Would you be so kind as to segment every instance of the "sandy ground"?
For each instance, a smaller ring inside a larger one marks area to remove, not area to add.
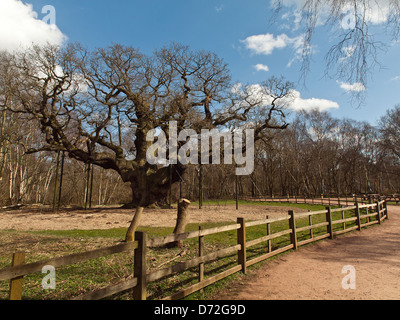
[[[98,229],[121,228],[128,227],[133,216],[135,210],[126,210],[115,208],[100,208],[88,210],[61,210],[57,213],[52,213],[51,210],[42,208],[25,208],[18,210],[0,211],[0,230],[66,230],[79,229],[83,230]],[[286,207],[273,206],[269,207],[249,205],[251,206],[240,205],[237,212],[235,206],[225,205],[215,206],[205,206],[200,210],[195,206],[190,206],[189,223],[222,222],[236,222],[237,217],[244,217],[247,221],[254,220],[264,219],[267,215],[271,218],[283,215],[287,215],[288,210],[292,209],[299,213],[303,210]],[[141,223],[142,226],[168,227],[174,227],[176,222],[177,208],[171,209],[145,209]]]
[[[385,220],[382,225],[349,233],[331,240],[326,240],[309,246],[301,247],[296,251],[281,256],[267,263],[240,283],[235,285],[226,292],[220,293],[216,299],[249,300],[400,300],[400,207],[388,206],[389,220]],[[342,273],[343,266],[353,266],[355,273],[355,289],[343,289],[342,280],[346,285],[350,273]]]

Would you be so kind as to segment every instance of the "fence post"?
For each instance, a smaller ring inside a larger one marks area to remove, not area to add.
[[[269,251],[267,251],[269,254],[272,250],[272,245],[271,240],[268,240],[267,250]],[[267,228],[267,235],[270,235],[271,233],[271,228],[270,223],[268,223],[266,224]],[[266,217],[267,221],[269,218],[268,214]]]
[[[23,280],[23,276],[12,279],[11,278],[10,285],[9,300],[22,300],[22,292]],[[25,252],[18,252],[13,254],[12,263],[12,267],[13,267],[24,264],[25,260]]]
[[[137,284],[133,291],[133,300],[146,300],[146,264],[147,242],[147,232],[141,232],[137,231],[135,234],[135,241],[138,241],[138,246],[134,252],[134,277],[137,278]]]
[[[235,198],[236,206],[236,210],[239,210],[239,200],[238,196],[239,190],[238,179],[238,175],[235,175]]]
[[[389,219],[388,215],[387,202],[385,199],[384,205],[386,217],[387,221]]]
[[[309,226],[312,226],[313,222],[312,221],[312,215],[310,215],[308,216],[309,220],[308,218],[309,222]],[[310,238],[313,239],[313,228],[310,228]],[[311,210],[308,210],[308,212],[311,212]]]
[[[293,249],[296,250],[297,250],[298,246],[297,245],[297,238],[296,227],[296,223],[295,219],[294,212],[295,211],[291,210],[288,212],[290,217],[289,222],[289,227],[292,231],[291,235],[290,233],[291,242],[293,245]]]
[[[361,223],[360,214],[359,203],[357,202],[354,204],[356,205],[356,209],[355,214],[356,212],[357,221],[358,231],[361,231]]]
[[[342,218],[344,221],[345,217],[345,213],[344,210],[341,211]],[[346,228],[346,224],[347,223],[343,222],[343,230],[347,229]]]
[[[198,251],[198,255],[199,257],[203,256],[204,252],[204,236],[199,236],[198,243],[199,246]],[[204,279],[204,263],[200,263],[199,266],[199,282],[203,281]],[[199,231],[203,230],[202,229],[202,228],[203,227],[199,226]],[[201,288],[200,293],[203,293],[203,289],[202,290]]]
[[[380,208],[379,201],[376,202],[377,217],[378,223],[381,224],[381,219]]]
[[[328,222],[327,229],[327,233],[329,233],[329,238],[332,239],[334,238],[333,231],[332,218],[331,209],[330,207],[326,207],[327,212],[326,215],[326,222]]]
[[[243,218],[237,218],[237,223],[241,225],[239,229],[237,231],[237,244],[240,244],[241,246],[240,250],[238,252],[238,262],[242,267],[242,271],[245,275],[247,271],[246,264],[246,238],[245,219]]]

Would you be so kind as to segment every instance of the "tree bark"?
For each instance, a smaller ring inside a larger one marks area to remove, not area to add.
[[[189,200],[185,199],[181,199],[179,202],[178,207],[178,211],[176,225],[174,230],[173,233],[176,234],[184,233],[186,228],[188,215],[188,208],[191,202]],[[178,241],[174,244],[178,247],[182,247],[183,244],[182,241]]]
[[[125,240],[126,242],[130,242],[134,241],[134,235],[137,228],[139,226],[142,215],[144,208],[145,207],[138,206],[136,209],[135,214],[131,222],[126,234]]]

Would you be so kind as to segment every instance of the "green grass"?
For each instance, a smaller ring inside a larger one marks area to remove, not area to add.
[[[18,251],[25,251],[27,255],[26,262],[34,262],[74,253],[87,251],[117,244],[125,237],[126,228],[116,228],[104,230],[87,230],[31,231],[22,232],[12,231],[0,231],[0,268],[9,267],[12,253]],[[133,263],[133,255],[124,253],[92,260],[75,265],[58,268],[56,273],[57,287],[55,291],[44,291],[41,287],[41,282],[44,276],[40,273],[29,275],[24,278],[24,299],[69,299],[82,293],[91,291],[132,277]],[[149,299],[158,299],[169,295],[198,281],[198,272],[196,267],[182,273],[176,274],[148,285]],[[147,265],[150,271],[169,266],[181,261],[188,260],[198,255],[198,239],[189,239],[185,241],[186,256],[164,265],[163,263],[175,257],[182,250],[178,248],[149,248],[147,256]],[[205,254],[236,244],[236,230],[205,236]],[[206,299],[213,296],[232,282],[246,277],[239,272],[227,278],[222,280],[204,289],[202,293],[198,292],[191,295],[186,299]],[[230,268],[237,264],[237,256],[235,254],[204,265],[206,278]],[[170,235],[174,228],[147,227],[140,227],[138,231],[147,231],[149,238]],[[247,241],[266,235],[266,225],[261,225],[247,228]],[[251,259],[262,254],[266,253],[267,241],[247,249],[247,258]],[[308,210],[317,211],[325,209],[323,205],[273,203],[274,206],[279,205]],[[290,236],[286,235],[272,240],[272,248],[276,249],[290,244]],[[271,224],[271,232],[273,233],[288,229],[288,220]],[[8,281],[0,281],[0,299],[7,299],[8,291]],[[310,231],[298,232],[298,241],[310,239]],[[204,229],[230,224],[225,222],[201,224]],[[313,224],[327,221],[324,213],[313,217]],[[308,218],[296,219],[297,228],[308,225]],[[313,230],[313,237],[326,233],[326,227]],[[130,299],[129,292],[111,298],[118,299]],[[187,231],[198,230],[198,224],[188,224]],[[332,213],[332,220],[342,219],[341,212]],[[354,211],[347,211],[344,218],[354,217]],[[334,232],[343,229],[342,224],[334,225]],[[352,227],[356,222],[346,223],[346,227]],[[254,270],[258,268],[260,264],[256,264],[249,269]],[[252,205],[268,205],[268,204],[251,202]],[[239,205],[250,204],[246,201],[241,201]],[[212,201],[204,204],[215,205]]]
[[[238,203],[239,209],[241,205],[264,206],[279,206],[288,207],[288,206],[296,208],[315,210],[320,210],[325,209],[326,205],[310,204],[306,204],[283,202],[273,202],[259,201],[255,201],[239,200]],[[236,200],[207,200],[202,202],[204,206],[211,205],[228,206],[232,206],[236,204]],[[196,201],[191,203],[192,206],[197,206],[200,204]],[[317,209],[320,208],[322,209]]]

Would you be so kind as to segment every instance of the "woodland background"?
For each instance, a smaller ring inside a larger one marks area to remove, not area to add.
[[[255,171],[252,175],[238,177],[238,196],[262,196],[285,195],[296,196],[344,195],[370,193],[398,193],[400,188],[399,179],[400,172],[397,157],[385,147],[384,133],[379,126],[375,127],[368,123],[345,119],[336,119],[326,112],[315,111],[291,114],[291,123],[286,130],[276,132],[272,140],[258,141],[256,145]],[[20,115],[2,109],[0,126],[0,204],[4,206],[18,204],[52,204],[55,193],[58,202],[58,188],[55,192],[55,185],[58,159],[60,173],[62,154],[51,152],[41,152],[34,154],[25,154],[26,147],[40,144],[41,134],[34,122],[28,122]],[[88,172],[88,165],[65,156],[62,179],[62,187],[60,201],[61,206],[114,205],[128,203],[131,198],[131,189],[128,183],[124,183],[116,172],[95,166],[92,171]],[[202,165],[202,177],[203,199],[233,199],[235,195],[235,182],[234,167],[229,165]],[[191,200],[199,200],[200,170],[199,165],[190,165],[182,178],[182,182],[172,185],[172,201],[176,201],[180,195]],[[132,137],[126,136],[122,140],[130,142]],[[61,182],[59,173],[57,183]],[[165,203],[170,202],[167,196]],[[88,188],[92,182],[92,189]]]

